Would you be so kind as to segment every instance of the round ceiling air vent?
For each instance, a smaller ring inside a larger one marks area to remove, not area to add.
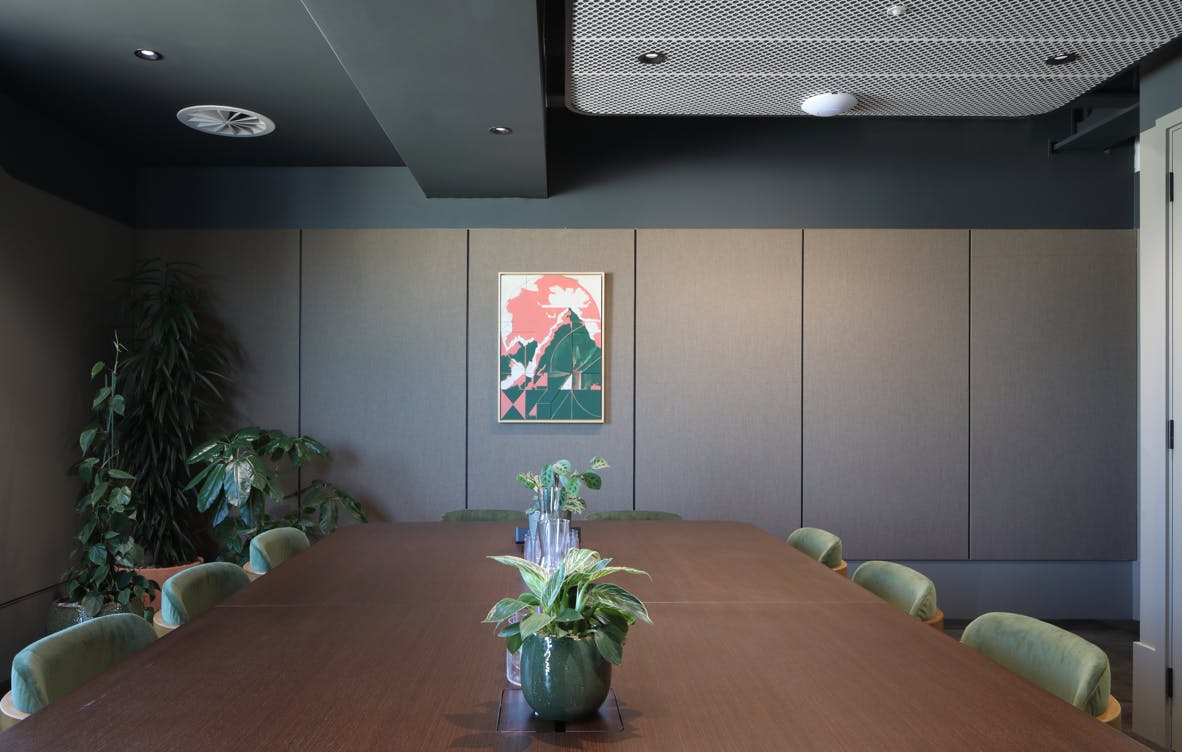
[[[842,92],[826,92],[805,99],[801,104],[801,109],[807,114],[819,117],[830,117],[846,113],[858,105],[858,100],[853,94]]]
[[[180,122],[196,130],[214,135],[230,137],[254,137],[266,135],[275,130],[275,123],[265,116],[249,110],[225,105],[198,105],[184,108],[178,111],[177,117]]]

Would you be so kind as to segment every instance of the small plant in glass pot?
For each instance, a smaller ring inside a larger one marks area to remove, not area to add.
[[[590,470],[583,472],[576,471],[569,460],[561,459],[544,466],[539,473],[518,473],[517,478],[518,482],[535,492],[544,489],[553,488],[559,493],[561,500],[560,511],[567,513],[583,513],[586,509],[586,504],[581,494],[584,485],[589,490],[599,490],[602,486],[602,479],[595,471],[610,467],[607,461],[599,456],[593,456],[589,462]],[[537,502],[526,511],[539,511]]]
[[[483,621],[496,624],[510,654],[521,649],[521,684],[524,698],[541,718],[564,722],[592,715],[603,703],[611,686],[611,666],[621,664],[624,643],[630,627],[638,621],[651,622],[646,606],[633,593],[614,583],[600,582],[601,578],[620,573],[646,575],[642,570],[611,565],[612,559],[603,559],[595,550],[572,548],[553,572],[517,556],[491,556],[494,561],[517,568],[528,590],[515,598],[504,598],[495,604]]]
[[[285,493],[279,479],[279,465],[285,458],[294,469],[315,457],[330,458],[330,453],[325,446],[309,436],[290,436],[279,430],[248,427],[216,438],[196,448],[187,462],[204,466],[190,481],[186,490],[198,487],[197,507],[200,512],[212,512],[212,524],[225,552],[222,557],[240,564],[245,561],[250,540],[258,534],[277,527],[297,527],[314,539],[326,536],[337,529],[342,508],[355,521],[366,522],[366,516],[357,500],[330,482],[318,479],[301,488]]]

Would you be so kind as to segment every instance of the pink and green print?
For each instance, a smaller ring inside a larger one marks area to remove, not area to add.
[[[500,278],[500,354],[498,420],[502,422],[604,422],[604,364],[603,273],[501,273]]]

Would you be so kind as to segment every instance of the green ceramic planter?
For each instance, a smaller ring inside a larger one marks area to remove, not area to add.
[[[532,635],[523,642],[521,650],[521,685],[525,700],[541,719],[557,721],[570,721],[580,719],[595,713],[607,697],[611,684],[611,664],[601,657],[591,638],[551,637]]]
[[[57,601],[51,605],[47,621],[47,633],[51,634],[66,628],[90,619],[90,618],[78,603]],[[142,603],[137,610],[134,604],[122,605],[112,602],[104,603],[98,616],[103,616],[115,613],[132,613],[136,615],[143,615]]]

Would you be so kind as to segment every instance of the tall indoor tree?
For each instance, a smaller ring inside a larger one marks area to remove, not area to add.
[[[234,361],[230,348],[214,335],[207,316],[203,316],[197,266],[187,263],[151,259],[139,261],[128,281],[126,311],[132,331],[123,371],[126,406],[121,450],[124,468],[135,476],[134,491],[141,504],[134,535],[145,549],[150,564],[159,567],[178,566],[195,560],[200,552],[194,519],[195,495],[185,489],[189,479],[186,463],[198,431],[210,431],[206,423],[211,409],[221,403],[221,391]]]

